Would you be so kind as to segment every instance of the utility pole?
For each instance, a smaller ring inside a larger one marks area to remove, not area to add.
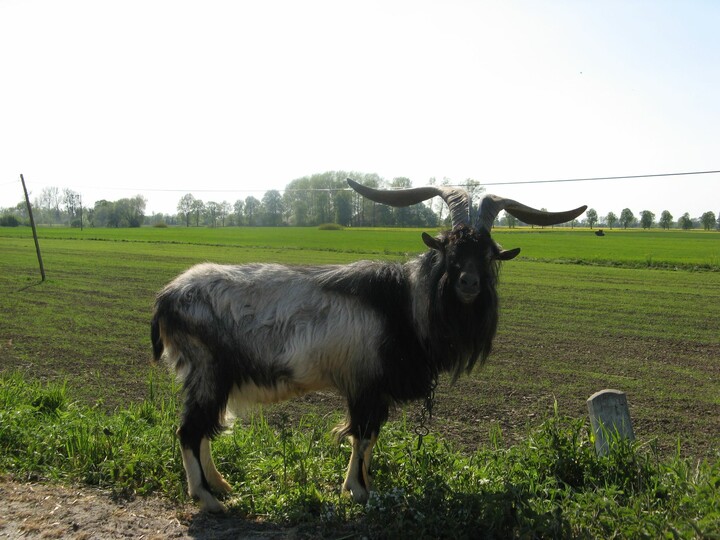
[[[21,173],[20,176],[25,196],[28,212],[33,234],[37,255],[41,273],[41,281],[44,282],[46,278],[44,267],[43,263],[35,224],[33,216],[31,204],[29,198],[28,192],[25,183],[24,178]]]

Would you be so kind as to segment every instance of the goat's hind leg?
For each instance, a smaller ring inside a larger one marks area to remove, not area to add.
[[[213,489],[221,493],[229,491],[229,485],[217,471],[211,457],[210,450],[209,437],[216,429],[219,416],[219,410],[213,406],[208,411],[194,403],[186,402],[182,423],[177,433],[180,440],[183,463],[187,479],[189,495],[194,499],[198,500],[202,509],[211,512],[222,512],[226,510],[224,506],[209,490]]]
[[[208,483],[211,489],[220,495],[225,495],[233,491],[230,485],[218,471],[214,463],[211,453],[211,448],[210,441],[206,436],[201,440],[200,449],[200,460],[203,472]]]

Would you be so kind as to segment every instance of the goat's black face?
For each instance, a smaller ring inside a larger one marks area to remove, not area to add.
[[[519,249],[504,251],[495,243],[487,232],[482,230],[478,231],[468,227],[459,227],[435,239],[423,233],[423,239],[428,247],[438,251],[444,255],[445,270],[449,285],[454,290],[458,300],[464,304],[472,304],[481,293],[484,287],[494,286],[497,272],[496,261],[512,259],[519,253]]]

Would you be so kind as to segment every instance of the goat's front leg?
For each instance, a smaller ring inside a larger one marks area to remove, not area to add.
[[[345,479],[343,486],[343,490],[351,492],[355,502],[363,504],[368,501],[371,485],[369,472],[372,450],[377,440],[377,433],[372,433],[370,438],[363,438],[352,436],[350,438],[352,445],[352,451]]]

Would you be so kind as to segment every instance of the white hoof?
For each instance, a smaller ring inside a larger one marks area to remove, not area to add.
[[[222,476],[218,475],[217,477],[212,479],[208,478],[208,482],[213,491],[220,495],[227,495],[232,492],[232,487]]]
[[[343,485],[343,490],[350,493],[355,503],[361,504],[365,504],[369,498],[369,494],[368,490],[356,482],[350,482],[346,481]]]
[[[200,507],[202,511],[216,514],[223,513],[227,511],[226,507],[211,494],[205,490],[194,497],[198,499]]]

